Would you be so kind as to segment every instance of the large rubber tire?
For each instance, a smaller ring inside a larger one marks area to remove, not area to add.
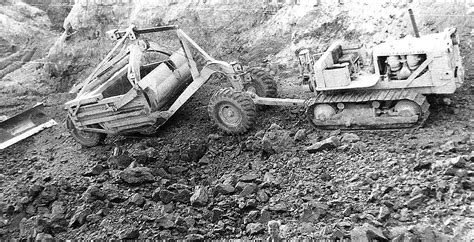
[[[249,130],[255,122],[256,116],[256,106],[250,97],[245,93],[228,88],[224,88],[216,92],[211,98],[208,107],[208,111],[211,118],[217,125],[219,128],[228,133],[235,134],[240,134]]]
[[[86,147],[93,147],[103,143],[106,137],[106,134],[102,133],[98,133],[92,132],[81,131],[76,128],[68,116],[67,122],[67,126],[70,131],[72,136],[77,142]]]
[[[244,90],[247,91],[251,91],[255,92],[258,96],[263,97],[268,97],[273,98],[277,97],[277,85],[275,81],[267,72],[260,68],[250,68],[248,71],[250,72],[252,79],[252,81],[244,86]]]

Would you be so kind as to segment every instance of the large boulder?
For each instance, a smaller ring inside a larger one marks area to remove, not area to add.
[[[289,150],[293,145],[293,141],[291,137],[290,136],[290,131],[282,129],[279,125],[275,124],[272,124],[271,126],[266,132],[262,139],[262,147],[263,151],[269,153],[269,154],[280,153]]]

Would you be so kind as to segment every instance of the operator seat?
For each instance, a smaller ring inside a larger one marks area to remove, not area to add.
[[[337,41],[330,46],[323,54],[314,65],[315,74],[316,90],[336,89],[340,87],[344,87],[350,85],[352,80],[355,80],[359,71],[358,63],[359,55],[354,52],[345,52],[342,47],[342,41]]]
[[[342,64],[347,63],[350,71],[351,77],[353,77],[353,75],[359,71],[359,67],[358,62],[360,58],[360,57],[359,53],[355,52],[344,53],[341,45],[337,45],[331,52],[332,57],[334,64]]]

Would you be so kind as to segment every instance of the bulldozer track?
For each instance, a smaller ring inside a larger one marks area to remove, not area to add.
[[[307,102],[307,116],[313,126],[319,129],[332,130],[336,129],[347,130],[384,130],[413,129],[422,127],[426,121],[429,115],[429,108],[430,106],[425,96],[419,93],[408,90],[367,90],[354,93],[318,93],[316,97],[310,98]],[[343,125],[324,125],[316,124],[312,121],[313,117],[313,112],[310,112],[316,104],[356,103],[365,103],[375,101],[396,101],[398,100],[409,100],[414,102],[421,108],[421,114],[419,120],[414,124],[408,124],[404,123],[385,125],[373,125],[362,127],[363,126],[350,127]]]

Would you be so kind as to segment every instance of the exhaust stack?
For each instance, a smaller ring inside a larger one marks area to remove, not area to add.
[[[410,18],[412,25],[414,33],[416,38],[419,38],[420,37],[419,32],[415,19],[412,9],[410,9],[408,10],[410,17]]]

